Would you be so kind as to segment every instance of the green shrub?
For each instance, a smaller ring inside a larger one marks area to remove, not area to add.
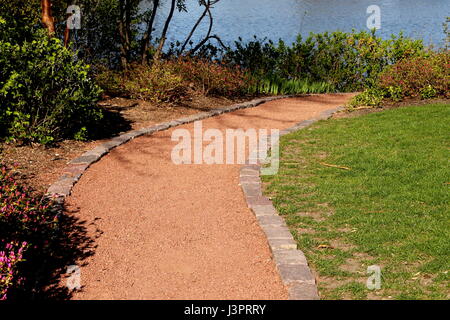
[[[101,109],[96,106],[101,90],[94,82],[90,75],[90,68],[81,61],[77,60],[73,53],[65,48],[59,39],[51,39],[41,33],[31,41],[25,41],[22,45],[0,41],[0,94],[0,121],[3,125],[4,134],[19,142],[32,142],[47,143],[64,138],[71,138],[84,127],[93,127],[102,117]]]
[[[385,91],[381,90],[377,88],[372,88],[366,90],[360,94],[356,96],[351,99],[348,105],[348,107],[352,108],[361,107],[377,107],[381,105],[384,98],[386,94]]]
[[[37,4],[35,0],[0,0],[0,41],[7,41],[16,44],[20,44],[27,40],[30,41],[33,37],[36,28],[40,28],[40,21],[41,7]]]
[[[350,33],[336,32],[330,33],[326,32],[322,34],[311,34],[305,41],[300,35],[290,47],[280,40],[277,45],[270,41],[256,39],[247,43],[240,41],[236,42],[235,49],[230,49],[225,55],[224,59],[230,63],[239,65],[249,70],[251,74],[261,79],[266,78],[280,78],[288,80],[305,79],[315,82],[325,82],[340,91],[349,91],[360,90],[374,85],[379,75],[386,66],[393,64],[400,60],[424,54],[424,47],[422,41],[407,39],[401,34],[388,40],[384,40],[369,32]]]

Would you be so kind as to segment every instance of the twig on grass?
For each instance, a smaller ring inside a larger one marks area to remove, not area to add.
[[[320,162],[318,163],[324,166],[335,168],[346,170],[351,170],[351,168],[343,166],[333,165],[335,164],[330,164],[322,162]]]

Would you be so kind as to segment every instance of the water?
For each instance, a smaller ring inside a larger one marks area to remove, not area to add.
[[[293,42],[299,33],[306,36],[311,32],[337,31],[367,30],[367,20],[370,15],[365,12],[370,5],[378,5],[381,10],[381,29],[377,31],[378,35],[384,38],[389,38],[392,33],[397,34],[402,30],[406,36],[424,40],[426,44],[442,46],[444,42],[443,24],[446,16],[450,16],[450,0],[221,0],[212,11],[214,18],[213,34],[217,34],[227,45],[231,45],[240,36],[246,41],[251,40],[255,34],[259,38],[266,38],[276,41],[281,38],[287,42]],[[176,12],[169,30],[168,42],[184,41],[198,17],[203,11],[196,0],[187,0],[188,12]],[[198,28],[193,40],[198,41],[206,34],[209,24],[209,19],[205,19],[203,24]],[[166,2],[164,9],[158,17],[156,23],[158,29],[162,28],[168,7]]]

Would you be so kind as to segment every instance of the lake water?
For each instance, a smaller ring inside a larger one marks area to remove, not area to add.
[[[450,0],[222,0],[213,8],[214,23],[213,34],[218,34],[226,44],[232,44],[235,39],[241,37],[245,40],[251,40],[255,34],[259,38],[267,38],[276,41],[280,38],[288,42],[293,42],[299,33],[306,37],[311,31],[317,33],[327,31],[369,30],[367,26],[367,20],[369,16],[366,11],[370,5],[378,5],[381,11],[381,28],[376,32],[384,38],[389,38],[391,34],[403,31],[406,36],[425,40],[425,44],[433,44],[442,47],[444,36],[442,24],[444,23],[446,16],[450,16]],[[169,31],[169,42],[180,41],[184,40],[203,10],[199,6],[197,0],[187,0],[188,12],[176,12]],[[198,29],[193,40],[198,41],[208,30],[208,18],[204,22]],[[165,17],[163,10],[156,22],[156,28],[162,28]],[[168,0],[163,8],[167,11]]]

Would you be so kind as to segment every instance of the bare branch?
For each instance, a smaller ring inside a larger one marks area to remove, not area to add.
[[[177,2],[176,0],[172,0],[171,2],[171,6],[170,11],[165,23],[157,50],[154,56],[154,60],[155,62],[159,60],[160,56],[166,40],[167,31],[168,29],[174,13]]]

